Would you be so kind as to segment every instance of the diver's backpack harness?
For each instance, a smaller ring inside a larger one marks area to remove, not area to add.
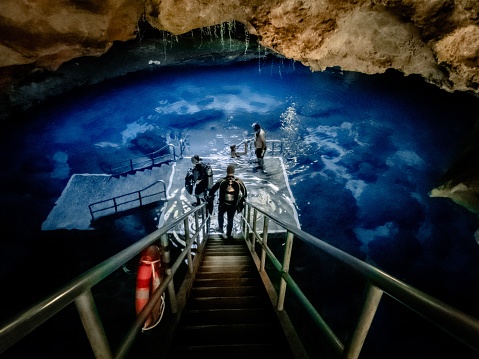
[[[205,164],[201,163],[200,171],[195,167],[188,169],[185,178],[185,187],[187,191],[190,195],[193,194],[193,189],[195,185],[197,180],[204,180],[207,182],[206,189],[208,190],[212,188],[213,184],[213,173],[211,165],[208,163]]]
[[[244,205],[245,195],[246,192],[243,183],[233,176],[227,176],[221,181],[219,188],[219,199],[220,205],[232,206],[236,207],[239,213]],[[241,208],[238,208],[239,204],[241,204]],[[240,197],[240,193],[242,194]]]

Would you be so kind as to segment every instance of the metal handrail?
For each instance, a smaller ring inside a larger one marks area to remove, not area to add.
[[[267,147],[270,155],[281,155],[283,151],[283,144],[282,140],[273,140],[269,139],[271,140],[266,140]],[[254,148],[255,150],[254,143],[254,139],[249,141],[248,141],[250,153],[254,153]],[[243,143],[242,141],[237,147],[239,147],[239,145]]]
[[[110,170],[109,173],[113,175],[118,175],[145,168],[164,163],[169,161],[156,161],[159,159],[163,159],[169,156],[173,156],[173,161],[177,161],[176,149],[174,145],[169,144],[151,153],[131,159],[118,162],[109,166]],[[157,155],[168,148],[172,148],[172,152],[162,155]]]
[[[264,271],[266,254],[276,269],[280,272],[281,280],[278,296],[277,310],[283,309],[286,286],[294,293],[329,341],[335,351],[344,358],[354,358],[358,357],[383,293],[387,294],[396,301],[404,305],[424,318],[479,353],[479,320],[395,278],[387,273],[348,254],[294,226],[290,225],[271,215],[256,205],[247,202],[241,217],[243,225],[244,236],[249,243],[251,252],[260,260],[260,270]],[[347,266],[354,273],[366,281],[366,295],[359,321],[349,342],[346,346],[342,344],[301,290],[289,273],[289,262],[291,255],[293,238],[297,238],[312,245],[339,262]],[[267,244],[267,230],[270,220],[286,230],[286,240],[284,260],[280,262],[275,256]],[[256,228],[258,212],[264,216],[263,232],[261,237]],[[256,242],[262,247],[261,257],[257,256],[255,249]]]
[[[266,140],[268,150],[270,153],[270,155],[281,155],[283,152],[283,142],[280,140]],[[278,147],[280,148],[275,148]],[[278,153],[275,152],[277,151]]]
[[[173,313],[177,312],[175,294],[172,279],[187,255],[191,260],[191,248],[195,242],[198,246],[204,245],[208,231],[209,216],[205,203],[189,211],[172,222],[168,223],[127,248],[89,270],[41,301],[0,326],[0,354],[18,342],[31,332],[64,309],[64,308],[74,301],[96,358],[123,358],[130,348],[137,333],[150,314],[163,292],[168,288]],[[91,288],[110,275],[140,253],[145,248],[160,240],[163,246],[168,247],[168,231],[182,223],[187,228],[191,216],[194,216],[196,232],[191,236],[189,231],[185,231],[186,246],[173,265],[169,268],[169,251],[164,254],[163,262],[167,267],[166,276],[143,309],[139,314],[124,340],[121,344],[117,354],[113,356],[99,316],[96,310]]]
[[[132,192],[100,201],[89,204],[89,209],[93,222],[95,219],[95,213],[102,212],[110,210],[114,210],[112,214],[116,214],[121,211],[119,207],[128,205],[134,202],[139,202],[139,207],[145,204],[147,204],[144,200],[148,198],[162,194],[164,194],[164,200],[167,200],[166,189],[166,183],[162,180],[158,180],[150,185],[140,190]],[[152,194],[141,194],[159,183],[162,184],[163,189],[159,191]],[[131,199],[120,201],[120,199],[130,198],[134,195],[136,196]],[[106,206],[99,206],[103,204]],[[111,205],[107,204],[111,203]]]
[[[241,217],[243,225],[244,236],[254,257],[260,261],[260,271],[264,272],[266,255],[280,273],[281,279],[276,306],[279,311],[283,310],[286,291],[288,289],[296,296],[314,321],[322,331],[333,348],[343,358],[358,358],[360,352],[383,293],[409,308],[473,349],[479,352],[479,320],[474,318],[362,261],[289,224],[278,219],[257,206],[247,202]],[[81,275],[42,301],[12,319],[0,327],[0,354],[12,346],[66,307],[70,303],[75,302],[94,353],[97,358],[124,358],[140,329],[164,291],[168,290],[172,313],[178,313],[177,302],[173,279],[181,265],[187,260],[189,273],[193,273],[193,268],[200,258],[196,255],[192,261],[191,249],[195,242],[200,253],[206,240],[210,218],[203,203],[127,248]],[[166,269],[166,276],[138,316],[120,345],[115,356],[113,356],[100,319],[97,313],[91,288],[107,277],[141,252],[145,248],[159,240],[164,248],[168,248],[168,232],[183,223],[186,247],[171,266],[169,252],[165,252],[163,259]],[[349,341],[345,346],[335,335],[289,273],[289,263],[292,253],[292,244],[294,238],[307,242],[347,267],[366,282],[366,295],[359,321]],[[277,259],[267,243],[269,220],[286,230],[285,256],[282,262]],[[263,234],[256,228],[258,213],[264,215]],[[191,236],[189,222],[194,215],[196,231]],[[263,249],[260,257],[256,254],[256,241]]]

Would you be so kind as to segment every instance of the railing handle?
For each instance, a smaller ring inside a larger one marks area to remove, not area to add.
[[[269,218],[265,216],[264,219],[263,232],[262,247],[261,256],[260,267],[260,271],[264,272],[265,270],[266,256],[266,252],[268,236]]]
[[[282,272],[287,274],[289,272],[290,260],[291,260],[292,248],[294,234],[288,231],[286,237],[286,243],[284,252],[284,256],[282,268]],[[284,303],[287,284],[284,278],[281,278],[279,293],[278,298],[277,308],[280,312],[284,309]]]
[[[185,236],[185,242],[188,248],[187,251],[187,257],[189,273],[193,273],[193,262],[192,258],[190,242],[192,240],[190,239],[189,222],[188,218],[187,216],[184,220]]]
[[[383,294],[382,290],[368,283],[367,284],[364,305],[357,325],[350,342],[343,352],[342,359],[357,359],[363,346],[365,340],[376,312]]]
[[[95,356],[95,358],[103,358],[108,359],[112,358],[111,350],[95,304],[91,290],[88,290],[75,299],[75,304],[78,311],[86,333]]]
[[[253,252],[255,251],[256,243],[256,238],[255,234],[257,229],[257,210],[255,209],[253,209],[253,218],[252,231],[253,235],[251,239],[251,252]],[[264,234],[264,229],[263,232]],[[249,233],[248,234],[249,236]]]

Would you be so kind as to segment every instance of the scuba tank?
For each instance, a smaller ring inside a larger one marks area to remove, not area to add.
[[[207,181],[207,189],[210,190],[213,186],[213,172],[211,167],[208,163],[206,167]]]
[[[232,184],[233,184],[233,180],[230,179],[225,190],[225,195],[224,200],[226,203],[230,203],[234,202],[235,192],[235,191]]]
[[[186,190],[190,195],[193,193],[193,189],[194,183],[195,183],[193,174],[191,169],[189,169],[185,177],[185,186]]]

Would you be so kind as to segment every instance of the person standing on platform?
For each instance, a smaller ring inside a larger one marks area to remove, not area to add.
[[[266,137],[265,132],[258,123],[254,123],[252,126],[255,132],[254,144],[255,146],[255,153],[257,158],[258,168],[263,169],[264,161],[264,156],[267,148],[266,143]]]
[[[185,188],[189,194],[193,194],[193,188],[196,201],[191,204],[194,206],[200,205],[202,200],[206,200],[207,192],[212,187],[213,183],[213,173],[210,164],[204,164],[201,158],[197,155],[191,156],[191,160],[193,167],[189,169],[185,177]]]
[[[226,172],[226,177],[219,179],[213,186],[209,192],[209,200],[213,200],[216,192],[219,190],[218,208],[218,230],[223,234],[224,220],[224,214],[227,213],[227,228],[226,235],[227,239],[233,239],[232,232],[235,213],[241,211],[244,206],[244,202],[247,196],[247,190],[242,180],[234,176],[235,170],[234,165],[228,165]]]

